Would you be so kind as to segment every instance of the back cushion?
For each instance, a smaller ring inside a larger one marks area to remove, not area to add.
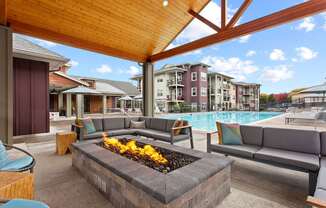
[[[240,130],[242,138],[244,144],[255,145],[262,146],[263,142],[263,128],[261,127],[255,126],[241,125],[240,128]]]
[[[146,128],[150,128],[150,126],[151,118],[149,117],[140,117],[139,121],[140,120],[141,121],[145,120],[145,124]]]
[[[176,121],[177,120],[167,119],[166,122],[166,130],[165,131],[167,132],[171,132],[172,127],[173,128]]]
[[[320,137],[321,135],[321,154],[324,156],[326,156],[326,132],[321,132]]]
[[[114,118],[104,118],[103,121],[103,125],[104,131],[111,130],[120,129],[124,129],[125,123],[125,118],[123,117],[116,117]]]
[[[158,118],[151,118],[150,121],[151,119],[150,124],[150,129],[162,131],[166,131],[166,127],[167,121],[166,119]]]
[[[103,119],[92,119],[94,126],[97,132],[102,131],[103,131]]]
[[[139,117],[125,117],[125,124],[124,128],[130,128],[130,123],[131,119],[133,121],[139,121]]]
[[[315,131],[307,130],[287,129],[275,128],[264,128],[263,133],[264,131],[263,143],[264,147],[268,147],[305,153],[316,154],[316,155],[320,154],[320,136],[319,132]]]

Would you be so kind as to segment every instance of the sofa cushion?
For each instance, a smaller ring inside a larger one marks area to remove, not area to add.
[[[146,128],[150,128],[151,120],[151,118],[149,117],[142,117],[138,120],[142,121],[145,120],[145,124]]]
[[[321,188],[326,190],[326,167],[320,167],[318,175],[316,188]]]
[[[104,132],[96,132],[94,133],[88,134],[83,136],[84,141],[85,140],[94,139],[102,138],[103,137],[103,133],[106,133]]]
[[[255,153],[261,148],[260,146],[252,145],[245,145],[247,144],[240,145],[215,145],[215,144],[210,146],[211,150],[215,151],[219,153],[232,155],[241,157],[248,158],[252,159]]]
[[[136,133],[136,130],[134,129],[117,129],[115,130],[111,130],[106,132],[106,134],[110,137],[118,136],[127,135],[132,135]]]
[[[171,134],[167,132],[163,131],[154,130],[150,129],[137,129],[136,133],[141,136],[142,136],[159,140],[170,142],[171,140]]]
[[[262,146],[263,142],[263,127],[256,126],[242,125],[241,124],[240,129],[241,133],[244,144],[255,145]]]
[[[217,129],[218,133],[218,142],[219,144],[230,145],[242,145],[243,143],[241,134],[240,129],[240,125],[236,123],[226,123],[216,122]]]
[[[287,129],[281,128],[274,128],[266,127],[263,131],[263,146],[265,147],[274,148],[292,151],[312,154],[319,155],[320,153],[320,136],[319,132],[310,130]]]
[[[151,119],[150,124],[150,129],[161,131],[167,132],[166,131],[166,127],[167,121],[166,119],[158,118],[151,118],[150,121]]]
[[[319,169],[319,158],[317,155],[284,150],[264,147],[258,151],[254,156],[255,159],[258,160],[273,164],[273,163],[286,166],[290,166],[295,169],[308,170],[315,171]]]
[[[171,132],[171,129],[174,127],[176,120],[172,119],[166,119],[166,130],[164,131],[169,132]]]
[[[323,201],[326,201],[326,190],[318,188],[317,188],[314,194],[314,197]]]
[[[326,156],[326,132],[322,132],[320,133],[321,141],[321,155],[322,155]]]
[[[94,126],[97,132],[98,131],[103,131],[103,119],[99,118],[97,119],[92,119]]]
[[[146,128],[145,125],[145,121],[135,121],[131,120],[130,123],[130,128],[141,129],[145,129]]]
[[[125,128],[130,128],[130,123],[131,119],[133,121],[139,121],[140,119],[140,117],[125,117]]]
[[[88,134],[96,132],[96,129],[92,119],[88,118],[82,120],[82,124],[85,128],[87,133]]]
[[[125,125],[125,121],[124,117],[117,117],[113,118],[104,118],[103,121],[103,127],[104,131],[119,129],[124,129]]]

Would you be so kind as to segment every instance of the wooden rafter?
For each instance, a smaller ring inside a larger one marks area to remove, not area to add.
[[[222,29],[207,19],[202,16],[191,9],[187,12],[195,18],[199,20],[216,31],[218,32]]]
[[[233,27],[238,21],[243,14],[249,6],[251,4],[252,0],[245,0],[241,6],[233,16],[229,22],[226,27],[229,28]]]
[[[32,36],[43,39],[60,43],[74,47],[83,49],[104,54],[117,57],[139,62],[140,61],[147,61],[145,56],[130,54],[123,51],[120,51],[116,49],[95,43],[85,40],[55,32],[40,28],[30,25],[18,22],[18,21],[8,19],[8,22],[10,22],[10,26],[14,32]]]
[[[221,29],[225,29],[227,22],[227,0],[221,0]]]
[[[6,27],[7,23],[7,0],[0,0],[0,25],[5,25]]]
[[[319,199],[315,198],[311,196],[308,196],[306,202],[307,204],[312,206],[315,207],[322,208],[326,208],[326,202]]]
[[[296,20],[325,11],[326,9],[326,0],[310,0],[292,7],[279,11],[263,17],[243,24],[220,32],[183,45],[151,56],[149,59],[154,62],[160,60],[201,48],[206,47],[210,45],[236,38],[273,27]]]

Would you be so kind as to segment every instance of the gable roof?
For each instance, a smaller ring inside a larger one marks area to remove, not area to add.
[[[115,87],[108,83],[102,81],[96,80],[96,86],[95,84],[96,91],[106,94],[115,95],[124,95],[127,94],[123,91]]]

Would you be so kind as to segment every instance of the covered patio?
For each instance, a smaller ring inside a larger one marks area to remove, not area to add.
[[[137,62],[142,66],[143,80],[142,104],[144,116],[154,117],[154,62],[253,33],[293,21],[322,12],[326,10],[326,0],[309,0],[291,7],[239,25],[236,23],[252,2],[252,0],[246,0],[228,22],[227,5],[227,0],[221,0],[221,25],[217,25],[199,14],[202,9],[211,1],[207,0],[194,0],[172,1],[150,0],[138,1],[130,0],[109,2],[96,0],[92,1],[75,1],[71,0],[63,1],[31,0],[27,2],[22,0],[0,0],[0,138],[7,143],[13,143],[12,135],[13,121],[13,94],[12,85],[13,81],[12,58],[12,33],[18,33],[104,54],[111,56]],[[288,170],[276,170],[270,166],[254,164],[250,161],[245,161],[241,159],[236,162],[232,173],[233,193],[217,207],[303,207],[306,194],[306,183],[308,179],[306,175]],[[97,190],[89,185],[71,166],[70,156],[59,157],[53,155],[54,145],[53,140],[33,143],[32,141],[24,146],[34,154],[39,163],[36,169],[36,198],[49,203],[51,207],[98,207],[111,206],[109,202],[103,198]],[[194,41],[171,49],[166,49],[194,18],[196,18],[215,30],[215,34]],[[199,132],[195,134],[198,150],[205,151],[205,133]],[[77,103],[82,101],[82,96],[78,96]],[[181,146],[185,146],[184,142],[179,144]]]

